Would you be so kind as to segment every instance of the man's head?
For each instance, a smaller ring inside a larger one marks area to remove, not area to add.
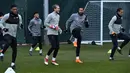
[[[37,12],[34,13],[34,18],[39,18],[39,13]]]
[[[60,11],[60,6],[57,4],[56,4],[52,6],[53,10],[57,13],[61,12]]]
[[[119,8],[118,7],[117,12],[120,16],[122,16],[124,11],[123,10],[122,8]]]
[[[3,17],[4,15],[1,11],[0,13],[0,17]]]
[[[12,13],[14,14],[18,14],[18,12],[17,5],[14,4],[13,6],[12,4],[10,8]]]
[[[79,8],[79,11],[78,12],[81,17],[84,13],[84,8]]]

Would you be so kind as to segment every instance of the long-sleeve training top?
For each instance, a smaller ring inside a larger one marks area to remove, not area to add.
[[[114,15],[109,23],[108,27],[110,31],[109,34],[112,34],[112,32],[116,32],[114,33],[119,34],[121,32],[121,28],[124,28],[120,25],[122,25],[122,17],[118,15],[115,15],[115,17]]]
[[[39,17],[39,19],[33,18],[30,22],[28,26],[28,30],[32,33],[32,36],[41,36],[41,30],[43,23],[42,25],[42,21]]]
[[[66,30],[68,30],[70,28],[70,32],[72,33],[73,29],[78,28],[84,29],[83,28],[83,26],[86,24],[83,22],[88,22],[87,16],[85,15],[81,16],[77,13],[74,13],[74,15],[73,13],[67,21],[66,24]],[[69,27],[69,26],[70,26],[70,27]]]
[[[20,27],[22,23],[22,19],[21,15],[17,14],[19,15],[14,15],[10,13],[6,14],[5,14],[3,18],[1,20],[1,26],[0,26],[3,30],[3,28],[7,28],[8,30],[8,32],[3,32],[3,35],[8,34],[14,37],[16,37],[18,26],[20,29]]]
[[[60,15],[55,12],[53,12],[49,14],[45,20],[44,25],[46,26],[47,30],[47,35],[58,35],[60,31],[61,34],[62,31],[60,27],[59,28],[58,30],[55,30],[49,27],[52,25],[59,26]]]

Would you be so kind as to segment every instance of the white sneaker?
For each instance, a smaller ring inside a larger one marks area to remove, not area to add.
[[[121,50],[120,46],[119,48],[118,46],[118,50]]]
[[[52,61],[52,64],[58,66],[59,65],[56,61]]]
[[[48,65],[48,59],[45,58],[44,60],[44,64],[47,65]]]
[[[130,57],[130,55],[127,56]]]

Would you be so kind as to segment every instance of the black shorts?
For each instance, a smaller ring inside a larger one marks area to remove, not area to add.
[[[72,30],[72,33],[73,37],[77,38],[81,37],[81,28],[76,28]]]
[[[32,37],[33,39],[33,43],[32,41],[33,45],[35,43],[42,43],[42,37],[40,36],[34,36]]]
[[[53,48],[58,49],[59,47],[59,39],[58,35],[48,35],[49,40],[52,47]]]

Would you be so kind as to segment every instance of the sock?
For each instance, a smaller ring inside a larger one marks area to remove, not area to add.
[[[119,50],[122,50],[120,49],[122,48],[118,47]]]
[[[56,61],[56,57],[55,59],[53,56],[52,61]]]
[[[79,59],[79,56],[77,56],[76,59]]]
[[[77,41],[76,37],[73,42],[73,43],[76,42],[77,42]]]
[[[1,52],[0,56],[4,56],[3,52],[2,54]]]
[[[77,39],[75,38],[74,42],[77,42]]]
[[[14,66],[16,64],[12,62],[11,65],[12,66]]]
[[[33,51],[33,50],[32,46],[29,51]]]
[[[45,58],[48,59],[49,59],[49,56],[47,54]]]
[[[111,57],[109,57],[109,59],[114,59]]]
[[[41,53],[42,53],[42,49],[38,52]]]

